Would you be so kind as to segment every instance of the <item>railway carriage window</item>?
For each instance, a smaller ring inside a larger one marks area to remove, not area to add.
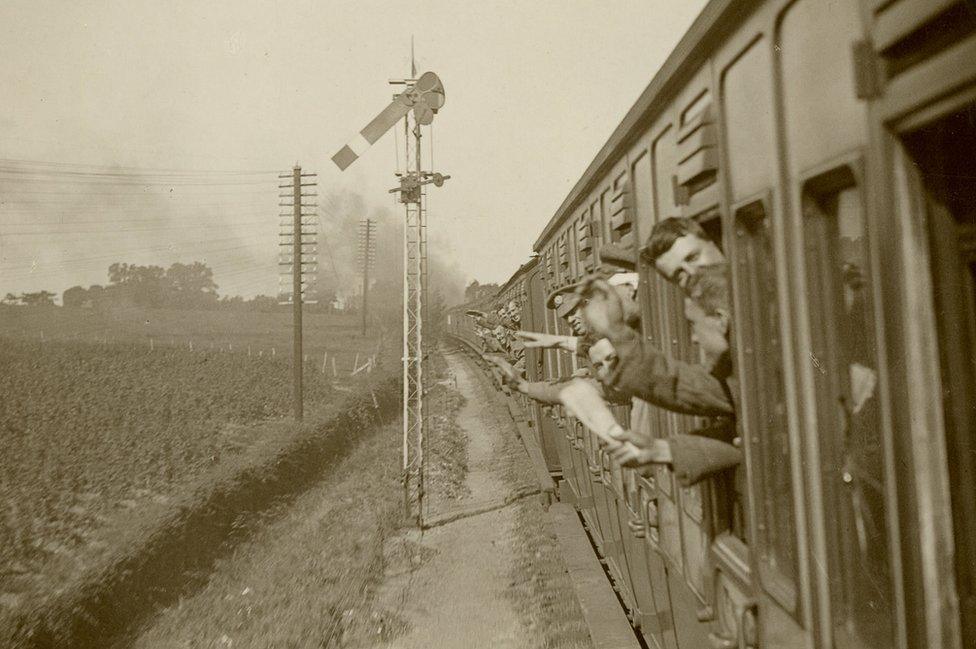
[[[764,585],[790,610],[795,610],[797,569],[796,526],[793,504],[792,475],[784,387],[782,344],[780,338],[777,280],[772,243],[771,223],[765,200],[756,200],[735,211],[735,241],[738,267],[736,291],[743,312],[736,314],[737,336],[745,362],[738,374],[746,399],[743,424],[759,443],[759,451],[755,469],[761,489],[757,535],[760,549],[760,576]]]
[[[959,598],[964,639],[976,637],[976,185],[972,180],[976,173],[976,103],[911,134],[904,142],[914,160],[903,171],[915,181],[912,188],[923,202],[930,237],[934,300],[940,353],[945,431],[955,550],[956,586]]]
[[[833,615],[838,644],[845,647],[891,647],[893,618],[885,501],[883,444],[878,400],[875,393],[877,363],[865,233],[863,199],[852,168],[844,166],[806,182],[802,198],[807,277],[813,347],[809,351],[814,376],[828,540]]]

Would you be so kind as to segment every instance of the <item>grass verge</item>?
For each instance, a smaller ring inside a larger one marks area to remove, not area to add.
[[[162,647],[307,648],[366,646],[393,638],[403,626],[395,612],[375,608],[374,594],[383,577],[386,564],[396,558],[383,556],[386,542],[402,523],[399,475],[398,421],[371,431],[346,458],[336,464],[324,481],[297,499],[281,518],[266,526],[247,543],[216,564],[213,576],[202,590],[165,611],[133,644],[140,649]]]

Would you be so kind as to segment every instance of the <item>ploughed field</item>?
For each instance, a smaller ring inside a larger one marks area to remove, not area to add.
[[[131,313],[111,327],[108,314],[84,314],[61,308],[0,309],[0,594],[0,613],[18,608],[37,593],[55,590],[60,582],[106,554],[128,534],[185,496],[264,458],[271,458],[301,433],[290,423],[292,366],[289,347],[272,355],[269,350],[289,338],[287,314],[234,313],[234,320],[207,320],[208,313],[183,312],[182,322],[173,319],[165,325],[174,339],[197,340],[192,351],[187,344],[139,339],[139,324],[165,319],[152,312]],[[331,364],[323,373],[321,356],[306,363],[304,374],[306,412],[310,420],[365,380],[365,373],[350,379],[351,358],[333,378]],[[343,321],[318,327],[320,350],[341,349],[343,360],[359,352],[363,359],[377,351],[377,337],[363,338]],[[263,340],[255,333],[270,325],[286,330]],[[78,330],[85,318],[98,318],[104,327]],[[207,321],[213,346],[193,327]]]

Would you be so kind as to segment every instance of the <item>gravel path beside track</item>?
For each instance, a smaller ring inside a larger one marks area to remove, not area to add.
[[[410,531],[405,537],[431,554],[417,570],[389,577],[379,597],[386,608],[398,611],[409,631],[383,645],[386,649],[476,648],[589,647],[589,639],[572,589],[553,542],[541,521],[545,515],[536,499],[522,499],[488,511],[467,516],[422,532]],[[453,513],[478,512],[502,503],[514,493],[533,491],[532,472],[523,449],[512,428],[492,414],[493,389],[472,362],[461,353],[449,353],[445,357],[465,403],[458,416],[460,433],[468,437],[467,497],[451,503],[433,492],[428,520],[450,518]]]

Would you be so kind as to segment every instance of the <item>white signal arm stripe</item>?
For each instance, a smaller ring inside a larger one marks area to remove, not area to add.
[[[357,133],[346,145],[359,157],[365,153],[371,145],[367,139],[360,133]]]

